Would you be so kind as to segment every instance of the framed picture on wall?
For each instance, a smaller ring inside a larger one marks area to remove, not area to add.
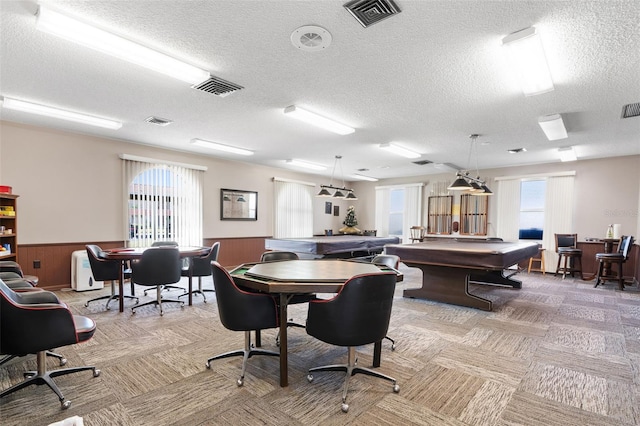
[[[221,211],[220,209],[221,220],[242,220],[253,221],[257,220],[257,199],[258,193],[254,191],[239,190],[231,189],[221,189],[220,195],[221,199],[220,201]]]
[[[325,214],[331,214],[332,210],[332,203],[330,202],[325,202]]]
[[[333,215],[335,216],[339,216],[340,212],[339,214],[339,206],[337,205],[333,207]]]

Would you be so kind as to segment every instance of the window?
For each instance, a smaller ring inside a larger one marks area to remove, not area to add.
[[[392,189],[390,192],[390,206],[388,222],[388,235],[402,238],[404,226],[404,209],[405,189]]]
[[[311,237],[313,234],[313,201],[315,184],[309,183],[292,181],[274,177],[274,238],[298,238]]]
[[[545,218],[546,180],[543,179],[539,180],[525,180],[521,181],[520,194],[519,235],[519,239],[532,240],[542,240]]]
[[[378,236],[394,236],[399,237],[401,241],[409,242],[411,225],[412,226],[421,224],[422,210],[422,197],[423,183],[404,184],[403,185],[385,186],[376,187],[375,227]]]
[[[186,246],[198,246],[202,244],[202,190],[203,170],[194,169],[173,165],[124,159],[126,186],[127,231],[128,247],[146,247],[158,240],[170,240]]]

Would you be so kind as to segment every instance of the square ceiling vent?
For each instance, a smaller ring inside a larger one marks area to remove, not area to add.
[[[196,85],[193,85],[192,88],[213,94],[220,97],[225,97],[239,90],[243,89],[243,87],[234,83],[229,82],[217,77],[213,76],[205,81]]]
[[[355,18],[363,27],[367,27],[401,12],[398,6],[391,0],[353,0],[343,5]]]

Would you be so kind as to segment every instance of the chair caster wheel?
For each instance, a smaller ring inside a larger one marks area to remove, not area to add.
[[[392,344],[391,349],[393,351],[395,351],[396,347],[396,345],[394,344]]]
[[[345,403],[342,403],[341,407],[341,411],[345,413],[347,413],[349,409],[349,405]]]
[[[314,378],[312,374],[308,374],[307,377],[307,379],[309,383],[313,382],[313,380]]]
[[[208,361],[206,364],[206,368],[209,369],[211,369],[211,365]]]
[[[238,387],[242,387],[244,383],[243,378],[239,378],[241,379],[238,379],[236,383]]]
[[[67,400],[62,400],[61,403],[61,409],[65,410],[71,407],[71,401]]]
[[[86,307],[90,306],[89,305],[89,303],[87,302],[83,305]]]
[[[399,393],[400,392],[400,388],[398,384],[394,384],[393,388],[393,392],[395,393]]]
[[[97,369],[96,368],[93,372],[93,377],[99,377],[101,373],[101,370]]]
[[[59,362],[60,367],[61,366],[63,366],[67,363],[67,359],[65,358],[61,358]]]

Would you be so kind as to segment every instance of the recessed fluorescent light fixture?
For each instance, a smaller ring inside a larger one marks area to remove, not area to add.
[[[393,143],[384,143],[379,145],[380,148],[390,152],[394,154],[408,158],[418,158],[422,155]]]
[[[577,161],[577,157],[573,147],[563,147],[565,148],[560,148],[558,149],[558,153],[560,157],[561,162]]]
[[[356,173],[352,175],[351,174],[352,178],[366,181],[370,181],[375,182],[379,180],[379,179],[372,177],[359,174]]]
[[[342,135],[350,134],[355,132],[354,128],[345,125],[303,109],[294,105],[292,105],[285,108],[284,111],[285,115],[294,118],[335,133]]]
[[[327,167],[320,165],[300,160],[292,159],[287,159],[285,163],[295,166],[312,170],[325,170],[328,168]]]
[[[144,46],[62,14],[40,5],[37,14],[36,28],[40,30],[93,49],[161,73],[191,84],[195,84],[207,80],[210,76],[209,72],[196,67]]]
[[[215,142],[208,141],[196,138],[191,140],[191,144],[198,146],[216,150],[235,154],[247,156],[253,155],[254,153],[253,151],[222,144]]]
[[[50,117],[66,120],[99,127],[116,130],[122,127],[122,123],[117,121],[76,112],[61,109],[6,97],[4,97],[2,103],[3,107],[9,109]]]
[[[539,118],[538,122],[549,141],[567,138],[568,136],[561,114],[549,114],[551,115],[546,115]]]
[[[530,27],[511,34],[502,39],[502,44],[511,65],[518,77],[525,96],[530,96],[544,93],[555,90],[545,55],[543,46],[535,27]]]

